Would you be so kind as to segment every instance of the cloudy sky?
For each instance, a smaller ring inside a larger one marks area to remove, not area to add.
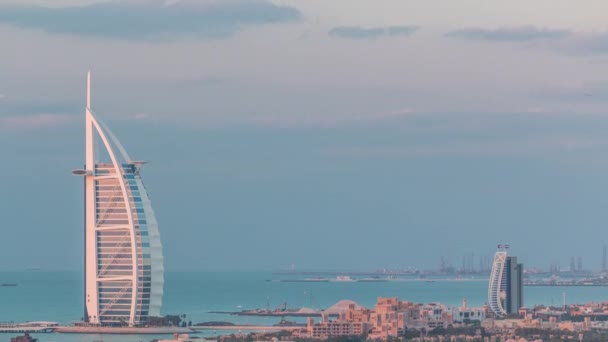
[[[529,266],[568,265],[570,256],[581,256],[586,267],[599,267],[608,224],[608,43],[607,4],[604,0],[514,0],[510,1],[458,0],[148,0],[114,1],[50,0],[0,1],[0,151],[4,167],[0,168],[1,213],[0,269],[41,268],[78,270],[82,264],[82,182],[69,173],[84,162],[84,111],[86,70],[93,71],[93,110],[109,124],[133,158],[152,161],[143,172],[159,220],[168,270],[241,269],[322,268],[438,267],[441,255],[459,268],[463,254],[491,255],[497,243],[507,243]]]

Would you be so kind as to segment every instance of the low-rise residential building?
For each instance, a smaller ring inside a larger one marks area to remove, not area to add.
[[[374,338],[385,338],[391,336],[397,336],[405,327],[405,315],[403,311],[405,302],[400,302],[397,297],[388,298],[378,297],[375,308],[370,311],[370,321],[372,326],[372,330],[370,334]]]
[[[407,330],[431,330],[438,327],[446,328],[455,322],[463,322],[486,319],[486,308],[469,308],[465,301],[460,308],[451,308],[439,303],[420,304],[407,301],[401,301],[396,297],[379,297],[374,307],[370,309],[364,308],[355,303],[351,303],[338,313],[332,311],[332,315],[338,314],[337,320],[329,320],[329,315],[324,313],[320,322],[316,324],[313,318],[309,318],[306,331],[300,333],[300,336],[320,339],[334,336],[361,335],[367,334],[370,339],[383,339],[400,336]],[[453,317],[457,315],[457,320]]]
[[[453,322],[458,323],[477,321],[481,322],[486,319],[488,308],[487,306],[481,307],[469,307],[467,304],[467,300],[463,298],[463,302],[461,306],[452,308],[452,316]]]
[[[353,302],[343,301],[338,310],[331,311],[331,315],[337,319],[329,320],[330,312],[323,314],[321,322],[315,324],[314,319],[310,317],[307,327],[293,336],[321,339],[338,336],[353,335],[366,335],[369,340],[380,339],[385,340],[391,337],[407,336],[422,341],[478,340],[482,338],[487,342],[512,340],[523,341],[527,338],[538,340],[545,338],[573,339],[575,337],[589,336],[596,340],[608,340],[608,303],[571,304],[560,307],[551,307],[539,306],[532,308],[521,308],[511,318],[495,317],[487,306],[479,307],[469,307],[465,299],[460,307],[451,307],[438,303],[419,304],[407,301],[401,301],[395,297],[379,297],[374,307],[367,309]],[[445,328],[445,335],[426,335],[435,328]],[[467,324],[481,322],[480,327]],[[468,330],[464,335],[457,335]],[[472,334],[470,328],[474,329]]]
[[[353,322],[340,319],[334,320],[328,320],[324,314],[320,323],[314,324],[314,318],[308,318],[307,325],[307,337],[318,339],[326,339],[330,337],[343,336],[360,336],[367,332],[368,323],[364,322]]]
[[[431,329],[439,327],[445,328],[449,325],[453,323],[452,311],[445,305],[438,303],[430,303],[422,305],[421,310],[420,320],[426,324],[426,328]]]

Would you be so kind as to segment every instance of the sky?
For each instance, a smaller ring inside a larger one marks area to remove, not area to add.
[[[582,257],[585,268],[600,268],[602,246],[608,243],[608,69],[608,4],[603,0],[447,1],[439,0],[129,0],[119,1],[71,0],[0,0],[0,168],[1,209],[0,270],[30,268],[78,270],[82,267],[83,182],[69,173],[84,163],[84,119],[86,71],[92,70],[92,108],[111,128],[133,158],[149,161],[142,173],[159,222],[167,270],[373,269],[414,267],[437,268],[442,257],[458,268],[464,255],[491,256],[497,245],[507,243],[528,267],[568,266],[570,257]]]

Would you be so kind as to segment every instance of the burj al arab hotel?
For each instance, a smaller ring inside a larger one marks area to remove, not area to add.
[[[147,192],[139,173],[144,163],[132,160],[123,147],[106,125],[96,117],[91,108],[90,71],[87,78],[87,98],[85,114],[86,146],[85,168],[72,171],[74,175],[83,176],[84,180],[85,220],[84,224],[85,246],[85,304],[84,321],[90,324],[107,326],[114,325],[140,326],[146,324],[149,316],[160,316],[164,281],[162,248],[156,219]]]

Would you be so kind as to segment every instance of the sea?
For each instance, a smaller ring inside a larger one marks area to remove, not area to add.
[[[441,277],[432,277],[425,279],[407,278],[386,282],[352,282],[346,281],[324,282],[282,282],[277,280],[294,277],[267,272],[166,272],[162,314],[186,315],[186,320],[195,323],[214,321],[226,321],[238,324],[276,324],[280,317],[251,317],[209,313],[213,311],[238,311],[257,308],[302,307],[321,309],[329,307],[342,299],[349,299],[371,308],[379,297],[394,297],[420,303],[438,302],[451,306],[459,306],[465,298],[470,306],[482,306],[487,300],[487,278],[475,277],[460,279]],[[0,283],[16,283],[15,287],[0,287],[0,322],[49,321],[70,324],[81,319],[83,312],[83,272],[22,271],[18,272],[0,272]],[[607,287],[524,287],[524,303],[528,308],[537,304],[562,305],[564,298],[567,303],[579,303],[608,301]],[[171,337],[166,335],[109,335],[87,334],[61,334],[50,333],[31,335],[40,341],[69,342],[148,342],[154,339]],[[194,336],[215,336],[226,332],[206,331]],[[10,341],[11,334],[0,334],[0,341]]]

